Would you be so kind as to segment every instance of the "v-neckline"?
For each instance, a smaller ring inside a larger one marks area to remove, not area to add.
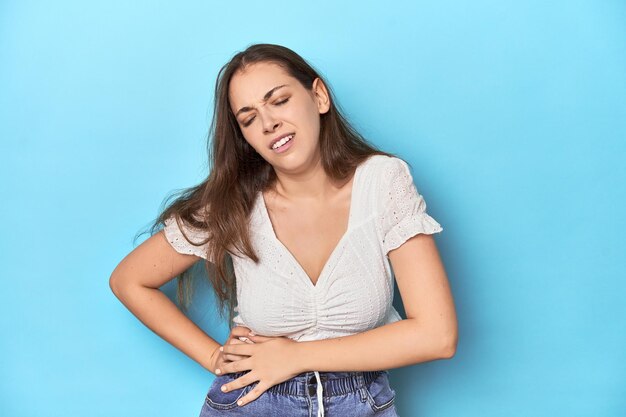
[[[271,235],[274,240],[291,260],[301,273],[303,278],[307,281],[309,286],[313,289],[317,289],[322,280],[326,274],[330,263],[337,254],[339,248],[343,245],[345,240],[352,230],[354,211],[355,210],[354,203],[359,190],[358,183],[360,169],[365,162],[363,160],[355,169],[352,180],[349,211],[348,216],[348,222],[346,230],[331,252],[323,266],[321,271],[314,285],[311,278],[300,263],[282,241],[279,240],[275,231],[269,215],[262,191],[257,192],[260,200],[260,204],[263,220],[268,224]]]

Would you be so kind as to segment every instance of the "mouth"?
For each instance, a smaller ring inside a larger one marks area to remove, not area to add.
[[[274,150],[289,142],[295,135],[295,133],[290,133],[283,135],[273,140],[270,144],[269,148],[273,150]]]

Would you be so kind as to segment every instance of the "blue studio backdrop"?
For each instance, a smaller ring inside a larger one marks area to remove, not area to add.
[[[626,209],[626,3],[620,0],[542,1],[418,1],[218,2],[0,1],[0,106],[1,276],[4,296],[0,308],[0,416],[197,416],[213,375],[148,329],[119,302],[109,288],[108,278],[118,262],[148,235],[132,239],[154,219],[164,199],[174,191],[195,184],[206,176],[205,142],[212,113],[213,87],[218,70],[235,53],[254,43],[279,43],[301,54],[327,77],[344,112],[361,133],[380,148],[397,153],[411,164],[416,185],[428,203],[428,211],[445,229],[436,238],[451,283],[459,320],[459,343],[456,357],[389,371],[398,413],[404,417],[482,417],[575,416],[614,417],[626,415]],[[227,325],[216,316],[211,288],[200,282],[190,316],[218,342],[227,337]],[[171,282],[162,289],[173,298],[175,285]]]

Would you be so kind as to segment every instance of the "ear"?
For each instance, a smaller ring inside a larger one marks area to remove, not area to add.
[[[330,105],[330,98],[326,87],[320,78],[316,78],[313,83],[312,88],[314,94],[318,109],[321,115],[329,111]]]

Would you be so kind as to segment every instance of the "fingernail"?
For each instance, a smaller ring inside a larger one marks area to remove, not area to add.
[[[240,406],[243,404],[243,400],[240,400],[236,403]]]
[[[227,389],[226,385],[223,385],[221,388],[221,390],[225,392]]]
[[[215,373],[218,374],[222,373],[221,372],[221,370],[220,369],[216,369]]]
[[[252,330],[249,334],[249,336],[256,336],[256,335]]]
[[[223,351],[223,346],[220,346],[219,350],[222,351]]]

